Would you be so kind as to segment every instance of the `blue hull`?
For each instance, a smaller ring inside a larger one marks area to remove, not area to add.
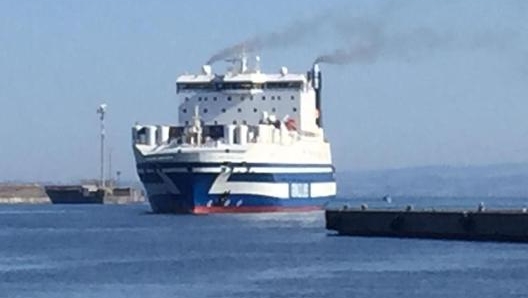
[[[207,201],[216,199],[217,201],[210,205],[199,199],[187,199],[172,195],[154,195],[149,197],[149,202],[154,213],[189,213],[193,214],[216,213],[234,213],[257,212],[301,211],[319,210],[323,208],[324,204],[336,196],[331,196],[314,199],[290,199],[284,200],[271,197],[244,195],[232,195],[227,199],[230,205],[226,205],[216,197],[208,196]],[[243,203],[237,207],[237,202]]]
[[[298,173],[294,172],[302,166],[297,165],[289,167],[291,171],[287,173],[266,173],[258,172],[230,173],[224,182],[218,183],[220,173],[210,173],[196,172],[196,168],[205,169],[218,169],[219,165],[215,164],[159,164],[138,165],[139,176],[145,187],[152,210],[156,213],[206,213],[229,212],[261,212],[284,211],[303,211],[321,209],[325,203],[334,198],[335,194],[324,196],[311,193],[312,183],[335,183],[334,171],[331,165],[323,166],[331,170],[325,173],[318,172],[310,173],[302,172]],[[247,167],[263,169],[270,168],[270,165],[243,165]],[[225,191],[213,191],[215,184],[221,184],[225,187]],[[278,194],[273,188],[281,184],[282,193]],[[260,193],[255,192],[254,187],[260,185]],[[249,190],[246,194],[239,186],[241,185]],[[313,165],[304,165],[304,167],[313,167]],[[178,168],[180,171],[170,171]]]

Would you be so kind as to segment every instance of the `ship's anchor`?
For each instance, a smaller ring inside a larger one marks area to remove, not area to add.
[[[224,192],[219,196],[217,203],[217,205],[224,206],[225,206],[229,199],[230,192],[229,190]]]

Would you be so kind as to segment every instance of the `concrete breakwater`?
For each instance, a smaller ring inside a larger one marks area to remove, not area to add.
[[[386,209],[370,209],[364,208],[340,210],[325,210],[326,229],[337,231],[339,235],[414,238],[453,239],[461,240],[528,242],[528,213],[526,209],[514,210],[485,210],[481,208],[475,211],[463,210],[413,210],[409,206],[406,210]]]
[[[38,184],[0,184],[0,204],[9,204],[32,203],[40,204],[45,203],[51,203],[50,199],[46,194],[43,187]]]

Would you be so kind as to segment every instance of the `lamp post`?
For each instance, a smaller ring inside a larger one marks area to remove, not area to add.
[[[104,190],[105,188],[104,164],[105,160],[104,159],[104,154],[105,132],[105,123],[104,123],[107,105],[106,104],[102,104],[98,107],[97,112],[98,115],[99,113],[100,125],[100,188],[101,186]]]

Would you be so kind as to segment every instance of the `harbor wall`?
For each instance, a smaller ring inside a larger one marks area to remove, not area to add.
[[[51,203],[50,198],[46,194],[43,187],[38,184],[0,184],[0,204],[42,204]]]
[[[114,188],[111,194],[107,194],[104,199],[104,204],[121,204],[138,203],[142,203],[146,200],[143,194],[140,190],[132,188]]]

